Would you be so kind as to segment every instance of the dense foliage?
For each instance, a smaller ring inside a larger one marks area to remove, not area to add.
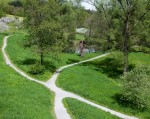
[[[149,86],[150,88],[150,67],[147,67],[145,66],[140,65],[136,67],[136,68],[124,75],[123,80],[124,78],[124,83],[123,87],[124,91],[123,92],[123,96],[121,98],[122,103],[127,103],[127,105],[129,105],[134,108],[143,109],[148,108],[150,105],[150,96],[149,94],[150,90]]]
[[[53,52],[61,50],[61,44],[63,37],[63,33],[61,30],[62,28],[60,22],[58,18],[59,12],[59,6],[57,2],[54,1],[56,0],[42,1],[38,0],[36,1],[30,0],[26,0],[26,3],[24,4],[25,14],[25,24],[29,31],[29,39],[26,45],[27,46],[34,46],[34,50],[38,53],[39,53],[41,60],[41,64],[43,64],[45,54],[50,51],[54,51]]]
[[[108,45],[107,49],[114,48],[123,52],[124,56],[124,72],[127,72],[129,63],[128,62],[128,55],[131,48],[133,46],[146,45],[144,46],[149,47],[149,42],[150,44],[149,38],[150,34],[149,30],[150,24],[150,8],[150,1],[148,0],[121,0],[111,0],[107,1],[103,0],[83,0],[89,2],[95,6],[97,10],[98,16],[99,16],[97,21],[95,19],[97,18],[93,17],[93,19],[94,23],[92,23],[92,25],[88,24],[90,25],[89,28],[93,28],[90,26],[94,25],[96,27],[93,27],[94,31],[95,36],[100,40],[103,40],[102,44],[104,42],[107,47]],[[97,28],[97,34],[96,32],[95,28],[96,30]],[[93,24],[97,23],[97,25]]]

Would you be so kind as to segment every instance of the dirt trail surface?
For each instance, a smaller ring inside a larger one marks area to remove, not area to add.
[[[29,80],[31,80],[38,83],[43,85],[55,93],[54,109],[57,119],[71,119],[71,117],[68,113],[62,102],[63,99],[68,97],[73,98],[88,104],[102,110],[106,112],[108,112],[114,115],[123,119],[138,119],[138,118],[126,115],[116,111],[110,109],[105,107],[92,102],[77,95],[73,93],[65,91],[60,88],[56,86],[56,81],[58,76],[61,72],[63,69],[76,65],[86,62],[90,61],[103,57],[107,56],[110,53],[105,54],[92,58],[88,60],[80,61],[82,62],[75,63],[68,65],[62,67],[57,70],[50,79],[46,82],[40,81],[36,79],[32,78],[16,67],[11,61],[5,51],[5,49],[7,45],[7,39],[11,36],[6,36],[4,39],[2,50],[2,51],[6,64],[13,68],[13,69],[21,75]]]

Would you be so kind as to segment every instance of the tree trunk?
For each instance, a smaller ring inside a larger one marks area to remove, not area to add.
[[[126,52],[128,51],[124,52],[124,73],[128,72],[128,52]]]
[[[84,45],[83,41],[80,41],[80,45],[79,43],[80,47],[80,55],[82,58],[83,54]]]
[[[107,41],[108,45],[107,48],[108,50],[111,49],[111,39],[109,35],[107,37]]]
[[[40,62],[42,66],[44,61],[44,56],[42,51],[41,50],[40,57]]]
[[[124,52],[123,50],[124,54],[124,73],[127,72],[128,72],[128,59],[129,45],[129,16],[128,14],[126,19],[125,26],[125,30],[124,43]]]

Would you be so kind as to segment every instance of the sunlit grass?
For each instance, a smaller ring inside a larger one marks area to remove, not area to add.
[[[53,109],[54,94],[47,89],[43,86],[39,84],[29,81],[17,73],[11,68],[5,64],[2,54],[1,50],[0,53],[0,119],[55,119],[55,115]],[[3,40],[1,39],[5,36],[1,35],[0,36],[0,47],[2,47]]]
[[[115,110],[130,115],[134,115],[139,117],[143,119],[149,119],[150,117],[150,110],[148,109],[142,112],[138,110],[133,109],[118,102],[117,97],[117,95],[121,93],[122,90],[121,85],[122,85],[120,77],[122,75],[123,67],[119,60],[116,60],[114,54],[103,58],[101,58],[94,61],[89,62],[76,66],[68,68],[61,72],[59,76],[57,81],[57,85],[65,90],[75,93],[92,101],[99,104]],[[149,65],[150,61],[147,59],[150,59],[150,55],[143,53],[131,53],[129,56],[130,65],[131,65],[133,69],[135,65],[139,62]],[[117,55],[117,51],[115,54]],[[117,57],[120,58],[120,56]]]
[[[76,34],[76,40],[85,40],[85,36],[81,34]]]
[[[119,119],[118,117],[114,116],[107,112],[101,111],[103,110],[98,109],[95,107],[93,107],[87,104],[71,98],[65,98],[63,101],[65,105],[65,106],[68,110],[69,114],[71,115],[73,119]]]
[[[11,36],[8,40],[8,45],[7,50],[8,54],[15,65],[16,65],[21,69],[33,77],[37,79],[45,81],[49,79],[52,75],[56,69],[64,65],[76,62],[90,58],[101,54],[99,53],[95,53],[87,54],[83,57],[81,57],[76,54],[71,54],[63,53],[58,55],[58,61],[53,58],[51,54],[47,54],[45,58],[45,66],[48,68],[44,71],[45,72],[40,74],[34,75],[30,74],[30,68],[33,64],[34,66],[35,61],[40,61],[40,55],[37,53],[31,48],[24,48],[23,43],[25,42],[26,38],[24,34],[18,34]]]

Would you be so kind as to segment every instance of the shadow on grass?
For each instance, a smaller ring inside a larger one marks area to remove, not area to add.
[[[148,109],[144,107],[145,108],[140,108],[136,105],[138,104],[135,104],[127,98],[122,95],[124,94],[117,94],[112,97],[115,101],[116,102],[121,106],[126,108],[130,108],[136,112],[143,112]]]
[[[43,64],[46,70],[49,70],[51,72],[55,72],[57,68],[54,63],[53,63],[49,61],[44,61],[44,64]]]
[[[10,34],[5,32],[4,33],[0,33],[0,34],[6,36]]]
[[[46,69],[47,70],[51,72],[55,72],[57,67],[56,68],[55,64],[49,61],[44,61],[44,64],[42,65],[40,65],[40,61],[35,59],[29,58],[26,59],[22,61],[18,61],[20,65],[27,65],[25,66],[29,67],[29,69],[28,73],[34,74],[35,75],[39,75],[44,73]],[[33,72],[35,73],[32,73]]]
[[[81,60],[72,59],[68,59],[67,63],[66,61],[67,64],[76,63],[80,61]]]
[[[82,65],[91,66],[96,70],[101,72],[112,78],[119,78],[123,73],[123,63],[121,61],[114,58],[105,58],[104,60],[98,61],[94,61],[85,63]],[[129,65],[129,70],[133,69],[135,66],[133,65]]]
[[[32,65],[36,63],[38,61],[35,59],[28,58],[24,60],[19,62],[20,65]]]

